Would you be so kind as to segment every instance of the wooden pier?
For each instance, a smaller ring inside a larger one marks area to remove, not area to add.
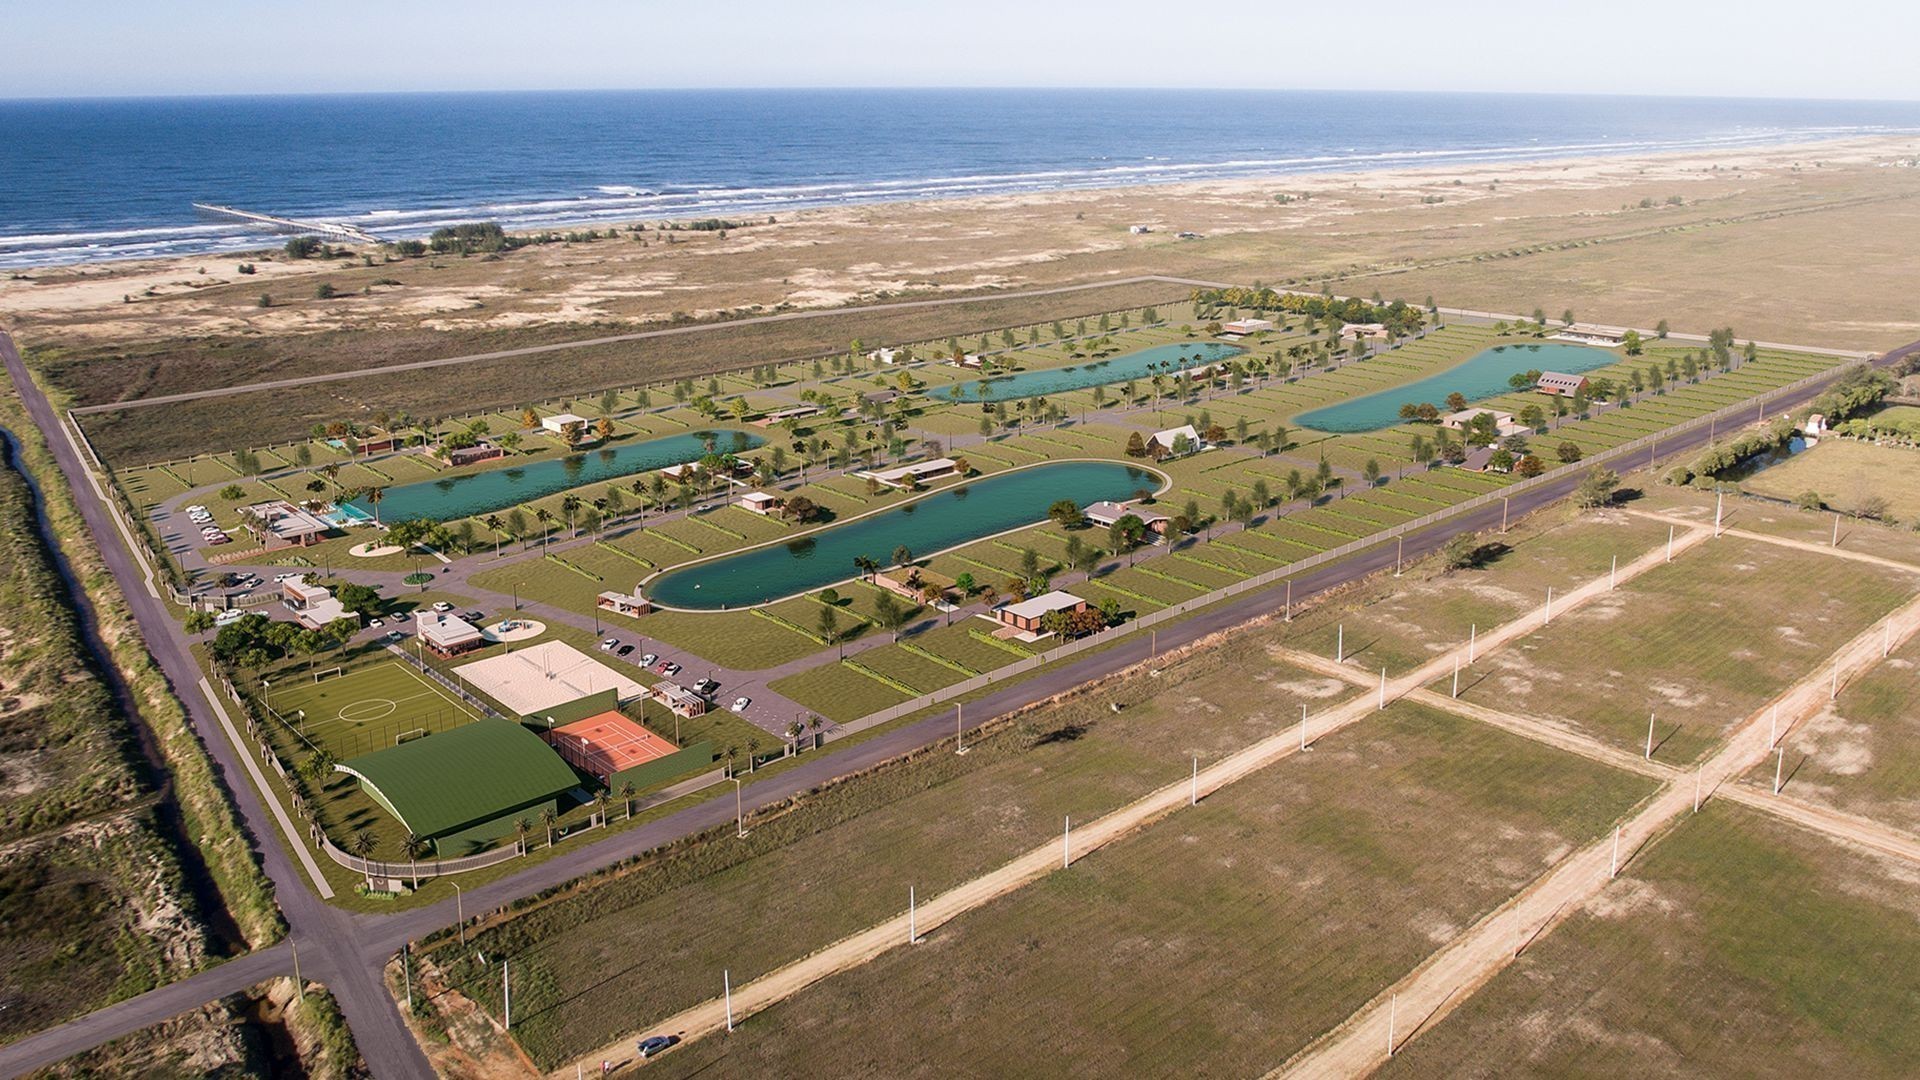
[[[209,214],[230,217],[249,223],[258,224],[289,232],[321,235],[363,243],[382,243],[381,239],[356,227],[334,222],[302,220],[213,204],[193,203],[195,209]]]

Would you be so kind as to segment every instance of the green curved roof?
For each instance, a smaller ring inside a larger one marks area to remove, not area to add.
[[[490,820],[579,786],[577,774],[537,734],[510,720],[484,719],[336,764],[336,769],[360,778],[412,833],[427,839]]]

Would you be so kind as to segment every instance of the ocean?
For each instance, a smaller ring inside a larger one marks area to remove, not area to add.
[[[417,237],[454,222],[495,221],[514,229],[595,225],[636,219],[757,217],[828,205],[1343,170],[1731,147],[1842,136],[1920,132],[1920,103],[1348,92],[1011,90],[705,90],[0,101],[0,268],[257,248],[279,243],[260,229],[200,216],[195,201],[350,224],[387,239]]]

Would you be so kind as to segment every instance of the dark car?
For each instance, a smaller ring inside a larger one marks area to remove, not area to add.
[[[482,612],[476,610],[467,612],[463,617],[464,621],[475,624],[479,624],[483,620],[484,616]]]
[[[627,644],[619,647],[616,651],[616,655],[622,657],[628,656],[634,652],[635,646],[631,644]]]
[[[637,1047],[639,1054],[644,1058],[651,1058],[677,1044],[679,1040],[678,1036],[669,1036],[654,1036],[640,1041]]]

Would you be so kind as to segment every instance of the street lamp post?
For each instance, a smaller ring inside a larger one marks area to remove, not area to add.
[[[459,932],[459,940],[463,949],[465,944],[464,929],[463,894],[461,888],[458,883],[451,880],[448,882],[456,891],[457,924]]]

